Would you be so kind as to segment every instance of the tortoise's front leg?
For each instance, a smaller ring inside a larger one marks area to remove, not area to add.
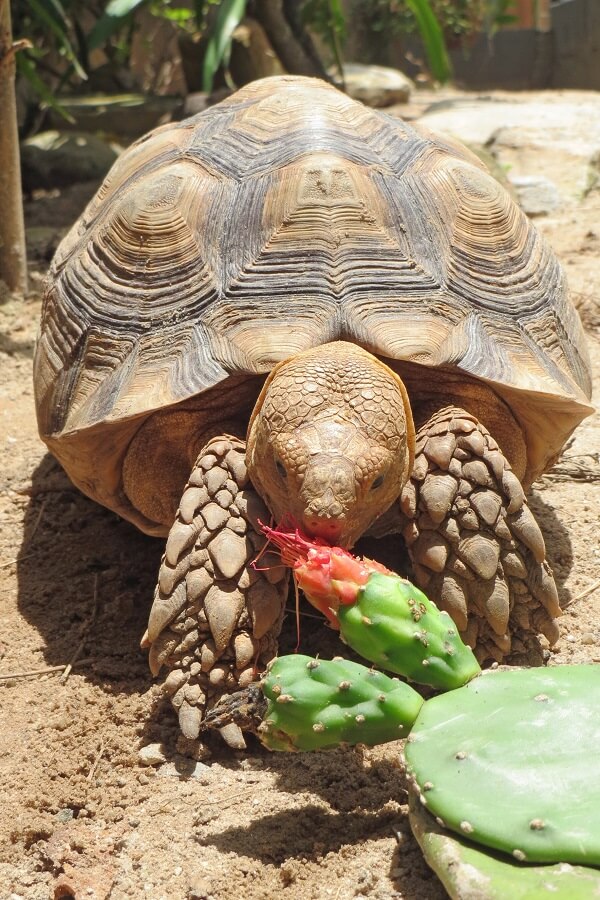
[[[257,520],[268,521],[269,514],[261,499],[248,482],[245,458],[245,441],[224,434],[209,441],[199,455],[183,494],[176,520],[168,536],[144,644],[150,646],[149,664],[155,676],[164,664],[171,669],[164,687],[178,713],[180,726],[185,738],[197,739],[205,709],[209,708],[224,694],[248,685],[275,655],[288,585],[287,571],[280,565],[262,570],[251,565],[265,543]],[[243,737],[238,727],[233,724],[222,730],[223,737],[232,747],[244,747]]]
[[[449,405],[418,424],[415,463],[396,512],[396,529],[403,533],[413,564],[416,583],[442,608],[450,613],[467,643],[474,647],[481,662],[516,655],[517,661],[542,662],[536,635],[542,632],[552,644],[559,638],[555,617],[561,614],[554,578],[546,561],[543,536],[528,506],[522,486],[492,436],[478,420],[467,411]],[[381,534],[384,522],[376,529]]]

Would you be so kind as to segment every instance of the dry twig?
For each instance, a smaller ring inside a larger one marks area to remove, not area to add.
[[[90,617],[84,627],[81,639],[79,644],[69,663],[66,667],[60,678],[61,685],[65,683],[69,676],[73,666],[83,649],[89,632],[95,621],[98,609],[98,574],[96,573],[94,577],[94,584],[93,607]]]
[[[587,597],[600,587],[600,579],[599,579],[591,585],[582,592],[564,604],[564,609],[583,599]]]
[[[20,557],[14,558],[4,562],[0,563],[0,568],[5,568],[12,565],[16,564],[30,558],[34,556],[36,551],[24,555]]]
[[[203,805],[210,805],[219,804],[221,809],[227,809],[232,803],[240,800],[240,798],[245,798],[246,796],[250,796],[256,792],[253,788],[246,788],[224,797],[217,797],[211,800],[212,799],[203,800]]]
[[[100,747],[91,767],[90,771],[86,777],[86,781],[89,783],[93,778],[105,749],[104,739],[102,739],[100,743]]]
[[[541,476],[538,486],[542,486],[549,482],[562,482],[574,480],[576,481],[593,482],[600,480],[600,453],[594,452],[583,454],[562,455],[550,471]]]
[[[62,672],[67,668],[67,664],[54,666],[41,669],[10,673],[6,674],[0,674],[0,681],[17,680],[25,678],[33,677],[60,672]],[[85,658],[70,664],[72,668],[81,666],[95,662],[95,658]]]
[[[316,619],[322,622],[326,622],[324,616],[310,613],[302,611],[301,610],[298,614],[303,617],[306,617]],[[285,607],[285,611],[290,612],[296,615],[296,609],[291,607]]]
[[[39,512],[33,527],[28,537],[27,542],[30,544],[40,524],[47,502],[48,498],[44,498],[40,507]]]

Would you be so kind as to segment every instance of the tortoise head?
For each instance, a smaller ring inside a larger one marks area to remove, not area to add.
[[[290,519],[309,535],[317,536],[344,547],[350,547],[399,496],[411,470],[414,453],[414,428],[407,394],[399,377],[381,361],[356,345],[337,341],[315,348],[277,365],[268,378],[254,408],[248,431],[247,454],[250,477],[277,520]]]

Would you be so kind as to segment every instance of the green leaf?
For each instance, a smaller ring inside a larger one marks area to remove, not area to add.
[[[338,71],[343,81],[343,62],[340,41],[344,39],[346,31],[346,24],[344,12],[342,7],[341,0],[329,0],[331,43]]]
[[[106,7],[105,13],[113,17],[122,18],[126,17],[138,7],[144,0],[111,0]]]
[[[68,19],[63,9],[58,0],[52,0],[51,4],[58,16],[51,13],[43,3],[38,0],[29,0],[29,5],[35,13],[40,21],[44,23],[57,38],[59,43],[60,48],[71,63],[77,74],[83,80],[87,80],[87,75],[80,63],[75,52],[65,29],[69,27]]]
[[[415,17],[424,46],[429,66],[435,79],[441,82],[447,81],[451,74],[451,65],[447,53],[443,33],[430,5],[428,0],[406,0],[406,4]]]
[[[194,13],[192,10],[184,8],[166,8],[161,11],[161,18],[178,23],[186,22],[194,18]]]
[[[216,19],[212,28],[204,59],[203,72],[203,90],[209,94],[212,89],[214,76],[222,62],[229,52],[233,33],[243,17],[246,10],[247,0],[223,0],[219,7]]]
[[[122,26],[129,15],[146,0],[112,0],[107,6],[104,13],[97,21],[88,38],[88,49],[91,50],[103,46],[112,35]]]
[[[346,28],[346,21],[342,6],[341,0],[329,0],[329,8],[331,24],[340,37],[344,36]]]
[[[37,74],[34,66],[24,52],[17,54],[17,68],[20,74],[24,76],[44,104],[53,109],[64,119],[71,124],[75,124],[75,119],[64,109],[56,99],[53,93],[44,83]]]

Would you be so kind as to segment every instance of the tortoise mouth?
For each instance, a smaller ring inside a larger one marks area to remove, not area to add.
[[[347,528],[348,523],[345,519],[327,518],[320,518],[312,516],[304,516],[302,522],[302,529],[307,536],[320,538],[331,544],[343,546],[349,542],[344,539],[344,532]]]

